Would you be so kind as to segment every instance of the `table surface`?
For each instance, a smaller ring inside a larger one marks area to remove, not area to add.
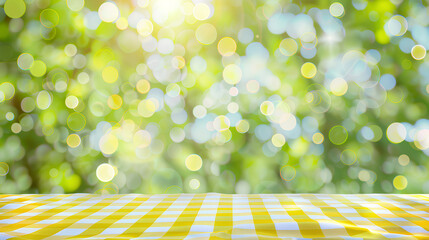
[[[267,194],[233,195],[209,193],[207,194],[177,194],[143,195],[138,194],[116,195],[75,194],[67,195],[0,195],[0,239],[181,239],[292,239],[296,238],[377,239],[390,238],[409,239],[429,239],[429,195],[406,195],[384,194],[354,195],[306,194]]]

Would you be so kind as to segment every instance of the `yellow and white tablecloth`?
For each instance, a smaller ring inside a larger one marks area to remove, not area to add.
[[[146,195],[133,194],[123,195],[101,195],[83,194],[61,195],[0,195],[0,239],[284,239],[307,238],[349,239],[382,239],[386,238],[409,239],[429,239],[429,195],[385,195],[381,194],[361,195],[297,194],[268,194],[234,195],[208,193],[210,194],[180,194]]]

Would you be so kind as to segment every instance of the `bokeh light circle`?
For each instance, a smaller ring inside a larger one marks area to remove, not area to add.
[[[70,114],[67,119],[67,125],[71,130],[76,131],[74,132],[80,131],[85,128],[86,123],[86,119],[84,115],[78,112],[74,112]]]
[[[100,150],[103,154],[107,155],[111,155],[117,151],[119,144],[118,138],[113,134],[111,133],[107,133],[100,138],[99,145]]]
[[[119,109],[122,105],[123,101],[121,96],[117,94],[114,94],[110,96],[109,95],[107,103],[110,108],[114,110],[115,110]]]
[[[2,95],[4,100],[8,100],[12,98],[15,94],[15,88],[13,84],[9,82],[5,82],[0,84],[0,92],[4,94]]]
[[[329,8],[329,11],[332,16],[339,18],[343,16],[345,11],[344,8],[344,7],[341,3],[337,2],[335,2],[331,4]]]
[[[401,142],[404,141],[407,133],[407,131],[403,124],[399,123],[396,122],[389,125],[388,129],[387,127],[386,135],[389,141],[396,144]]]
[[[393,183],[394,187],[398,190],[404,190],[406,187],[407,189],[408,181],[406,177],[402,175],[399,175],[394,178]]]
[[[82,10],[85,4],[85,1],[83,0],[67,0],[67,6],[71,9],[69,10],[76,11],[76,12]]]
[[[150,133],[146,130],[139,130],[134,134],[133,141],[133,142],[137,147],[142,148],[148,147],[150,145],[152,141],[152,137]]]
[[[112,180],[115,176],[115,170],[113,166],[107,163],[103,163],[98,166],[96,170],[96,175],[99,180],[103,182],[108,182]]]
[[[301,72],[302,76],[309,79],[314,77],[315,76],[317,72],[317,68],[316,67],[313,63],[309,62],[305,62],[301,67]]]
[[[34,61],[30,69],[31,74],[35,77],[43,77],[41,76],[45,75],[47,68],[46,64],[42,61],[41,60],[38,60]]]
[[[150,20],[146,19],[141,19],[137,24],[137,30],[140,35],[144,37],[146,37],[152,34],[153,30],[153,24]]]
[[[402,166],[406,166],[410,163],[410,159],[408,155],[404,154],[403,154],[399,156],[398,159],[398,163]]]
[[[337,126],[332,127],[329,132],[329,138],[332,143],[336,145],[340,145],[346,142],[346,141],[348,137],[348,133],[345,127],[344,127],[340,125],[335,125]]]
[[[241,120],[237,123],[236,128],[236,130],[240,133],[245,133],[249,130],[250,126],[249,122],[246,120]]]
[[[219,132],[229,129],[230,125],[230,121],[228,117],[221,115],[219,116],[217,116],[213,122],[213,126],[215,130]]]
[[[142,94],[147,94],[145,93],[149,92],[150,88],[150,83],[149,81],[145,79],[142,79],[137,82],[136,87],[137,91]]]
[[[285,38],[287,39],[284,39],[280,42],[279,49],[282,54],[286,56],[290,56],[294,55],[297,51],[298,49],[298,45],[294,39],[290,38]]]
[[[60,18],[58,12],[53,9],[44,9],[40,14],[40,21],[42,25],[48,28],[52,28],[58,25]]]
[[[426,54],[426,48],[422,45],[415,45],[411,50],[411,56],[416,60],[421,60],[425,58]]]
[[[79,146],[81,142],[81,139],[79,135],[75,134],[70,134],[67,138],[67,140],[66,141],[68,146],[72,148],[75,148]]]
[[[324,135],[321,133],[314,133],[312,137],[313,142],[316,144],[322,144],[324,140]]]
[[[237,46],[235,41],[233,38],[229,37],[225,37],[220,40],[219,40],[217,48],[218,48],[219,53],[223,56],[230,56],[234,54],[236,50]]]
[[[272,144],[276,147],[277,147],[281,148],[286,142],[286,140],[284,136],[285,135],[283,135],[279,133],[275,134],[274,134],[271,139]]]
[[[114,67],[113,66],[109,66],[105,68],[104,68],[102,72],[102,77],[105,82],[109,83],[113,83],[117,81],[118,79],[119,74],[118,70]]]
[[[216,29],[212,24],[208,23],[203,23],[196,29],[195,34],[197,40],[202,44],[207,45],[211,44],[215,41],[217,37],[217,33]]]
[[[242,71],[240,67],[235,64],[230,64],[226,66],[223,72],[223,77],[226,83],[233,85],[238,83],[239,82],[240,82],[242,75]]]
[[[337,96],[341,96],[345,94],[346,93],[348,89],[348,85],[346,81],[342,78],[336,78],[331,82],[330,87],[330,89],[333,94]]]
[[[119,16],[119,10],[115,3],[111,2],[105,2],[101,4],[98,10],[98,14],[101,20],[105,22],[114,22]]]
[[[18,57],[17,61],[17,65],[23,70],[28,70],[32,67],[34,60],[33,56],[31,54],[27,53],[23,53]]]
[[[8,174],[9,170],[9,165],[5,162],[0,162],[0,176],[4,176]]]
[[[202,159],[199,155],[195,154],[190,154],[185,160],[185,164],[186,168],[190,170],[191,171],[197,171],[201,169],[202,165]]]
[[[261,103],[260,108],[261,113],[267,116],[271,115],[273,114],[275,109],[274,104],[270,101],[263,101],[265,102]]]
[[[392,17],[391,17],[387,24],[388,30],[391,35],[397,36],[401,36],[405,34],[408,28],[408,23],[406,19],[402,16],[400,15],[396,15]]]
[[[340,156],[341,161],[346,165],[351,165],[355,163],[357,159],[357,155],[356,154],[353,150],[349,149],[347,149],[343,151]]]
[[[193,10],[193,14],[196,19],[201,21],[204,20],[208,19],[210,15],[211,11],[210,12],[210,7],[205,3],[204,2],[200,2],[195,5]]]
[[[75,96],[73,95],[69,95],[71,96],[67,96],[65,100],[65,104],[68,108],[73,109],[77,107],[79,103],[79,99]]]
[[[19,18],[23,16],[25,14],[26,10],[26,5],[24,1],[25,0],[6,0],[6,2],[4,2],[4,4],[3,8],[6,15],[11,18]]]
[[[283,180],[287,181],[291,181],[295,178],[296,174],[296,169],[292,166],[288,165],[284,165],[280,170],[280,175]]]

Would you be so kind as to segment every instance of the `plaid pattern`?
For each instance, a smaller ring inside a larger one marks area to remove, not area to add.
[[[0,195],[0,239],[285,239],[308,238],[351,239],[382,239],[387,238],[410,239],[429,239],[429,195],[385,195],[381,194],[361,195],[295,194],[268,194],[238,195],[210,194],[120,195],[98,195],[84,194],[62,195]]]

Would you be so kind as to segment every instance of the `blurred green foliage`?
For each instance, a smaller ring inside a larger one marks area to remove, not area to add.
[[[375,1],[357,0],[338,2],[325,1],[251,0],[124,0],[112,1],[56,0],[0,0],[0,193],[70,193],[74,192],[127,193],[221,192],[228,193],[280,193],[287,192],[370,193],[374,192],[429,193],[429,115],[429,58],[425,56],[429,45],[429,9],[427,1],[379,0]]]

